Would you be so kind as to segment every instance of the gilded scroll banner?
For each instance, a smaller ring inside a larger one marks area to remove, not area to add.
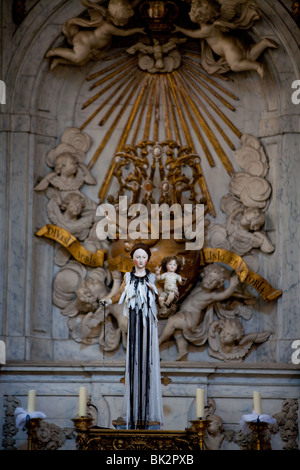
[[[215,248],[204,248],[201,252],[200,265],[217,262],[223,263],[231,267],[237,274],[241,282],[245,283],[253,287],[267,303],[268,302],[276,299],[282,295],[282,291],[274,288],[261,276],[248,268],[244,260],[238,255],[225,249]]]
[[[247,277],[249,270],[246,264],[242,258],[238,255],[232,252],[228,251],[224,249],[216,248],[204,248],[201,253],[200,264],[219,262],[223,263],[232,267],[237,274],[241,282],[244,282]]]
[[[90,251],[83,247],[81,243],[70,233],[66,230],[58,226],[50,224],[47,224],[35,234],[40,237],[45,237],[53,240],[57,242],[65,248],[76,260],[85,265],[93,267],[102,267],[104,262],[105,254],[105,250],[99,250],[95,253]]]

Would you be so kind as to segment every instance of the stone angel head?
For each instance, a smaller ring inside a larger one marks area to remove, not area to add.
[[[79,190],[83,184],[96,184],[96,181],[84,163],[86,153],[90,147],[91,143],[90,137],[76,128],[67,128],[63,134],[61,142],[56,148],[49,151],[46,157],[46,163],[53,171],[45,176],[34,188],[37,191],[45,191],[50,185],[60,191],[72,191]]]

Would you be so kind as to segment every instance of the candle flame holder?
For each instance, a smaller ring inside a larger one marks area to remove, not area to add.
[[[199,418],[199,419],[190,421],[193,425],[193,427],[197,430],[198,434],[199,442],[199,446],[200,450],[205,450],[204,435],[205,437],[206,431],[209,425],[209,421],[206,419]]]
[[[254,433],[255,438],[256,442],[256,450],[262,450],[262,442],[263,442],[262,438],[262,434],[268,427],[268,423],[260,420],[258,417],[257,420],[252,422],[248,422],[249,427]]]
[[[43,418],[30,418],[28,414],[26,421],[25,428],[26,430],[27,428],[28,442],[28,450],[34,450],[33,447],[33,437],[36,430],[39,426]]]
[[[74,426],[77,431],[84,432],[88,431],[88,430],[91,426],[93,422],[93,418],[88,416],[81,417],[77,416],[72,419]]]

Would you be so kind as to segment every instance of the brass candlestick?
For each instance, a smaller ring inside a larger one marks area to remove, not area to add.
[[[42,418],[29,418],[29,414],[26,423],[25,428],[27,428],[28,440],[28,450],[33,450],[33,437],[34,433],[39,426],[41,421],[42,421]]]
[[[257,420],[252,422],[250,422],[248,423],[249,427],[254,433],[256,441],[256,450],[262,450],[262,432],[263,432],[267,429],[268,425],[269,424],[265,422],[260,420],[258,417]]]
[[[81,417],[77,416],[76,417],[72,419],[72,420],[77,431],[84,432],[85,432],[91,427],[93,420],[93,418],[88,416]]]
[[[198,432],[199,442],[199,446],[200,450],[205,450],[204,437],[209,424],[208,420],[206,419],[199,418],[198,420],[192,420],[190,421],[197,430]]]

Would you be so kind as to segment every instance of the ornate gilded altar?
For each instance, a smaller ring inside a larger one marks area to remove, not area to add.
[[[109,451],[126,450],[143,451],[147,450],[182,451],[192,451],[199,450],[199,439],[197,431],[190,428],[183,431],[167,430],[168,431],[148,430],[121,430],[105,429],[96,427],[92,427],[85,431],[79,431],[77,437],[77,450],[104,450]]]

